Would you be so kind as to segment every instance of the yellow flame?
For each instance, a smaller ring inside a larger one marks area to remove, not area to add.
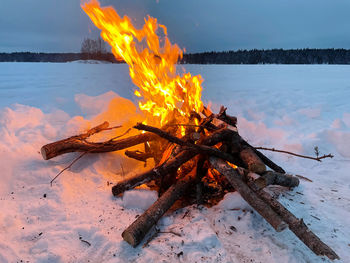
[[[189,117],[191,111],[201,112],[203,105],[201,98],[202,86],[201,88],[202,79],[201,75],[193,76],[189,73],[185,73],[181,76],[176,74],[176,64],[179,58],[182,58],[183,52],[176,44],[172,44],[167,36],[167,28],[163,25],[157,24],[157,19],[149,16],[145,20],[144,26],[140,29],[136,29],[133,25],[129,17],[125,16],[122,19],[112,7],[101,7],[97,0],[93,0],[82,5],[83,9],[91,19],[96,26],[101,30],[101,37],[111,45],[113,54],[117,59],[125,61],[129,66],[129,72],[133,82],[140,89],[135,91],[135,95],[141,98],[139,104],[139,108],[146,113],[146,123],[162,126],[173,118],[174,112],[178,112],[181,117]],[[164,37],[159,37],[156,33],[163,33]]]

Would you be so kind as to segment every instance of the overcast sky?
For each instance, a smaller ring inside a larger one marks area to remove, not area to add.
[[[188,52],[195,52],[245,49],[298,48],[350,48],[350,0],[182,0],[101,0],[102,5],[113,5],[119,14],[130,16],[137,25],[141,26],[144,17],[148,14],[159,19],[159,22],[167,26],[170,39],[173,43],[177,43]],[[84,37],[96,38],[98,32],[80,6],[80,0],[1,0],[0,11],[0,52],[28,51],[43,52],[79,52],[81,43]]]

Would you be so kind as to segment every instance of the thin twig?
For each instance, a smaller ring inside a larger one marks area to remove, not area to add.
[[[50,182],[51,187],[52,187],[52,183],[66,170],[71,168],[74,163],[75,163],[85,155],[89,152],[83,152],[82,154],[72,161],[72,163],[68,166],[59,172]]]
[[[314,182],[312,180],[306,177],[299,175],[294,175],[297,177],[301,179],[303,179],[310,182]]]
[[[178,236],[178,237],[182,237],[182,235],[173,231],[159,231],[158,233],[172,234]]]
[[[115,126],[108,128],[103,129],[100,131],[110,130],[120,128],[124,126],[120,125],[117,125],[119,126]]]
[[[253,147],[257,150],[265,150],[270,151],[283,153],[288,154],[299,157],[309,159],[315,160],[321,162],[322,160],[323,159],[328,158],[332,158],[335,157],[331,154],[325,155],[318,157],[314,157],[298,154],[291,152],[283,150],[279,150],[274,148],[258,147]]]
[[[106,142],[109,142],[114,141],[114,140],[126,135],[127,134],[131,131],[132,128],[129,128],[127,131],[120,135],[112,138],[108,141]]]

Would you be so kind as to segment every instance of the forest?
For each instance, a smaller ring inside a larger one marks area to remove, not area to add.
[[[224,51],[216,52],[218,51],[184,54],[182,59],[178,61],[181,64],[350,64],[350,49],[292,49],[286,50],[282,49],[260,50],[255,49],[251,50]],[[112,53],[106,52],[101,52],[94,50],[81,50],[85,52],[75,53],[40,53],[26,52],[0,53],[0,62],[66,62],[78,60],[97,60],[106,61],[114,63],[123,63],[115,59]]]

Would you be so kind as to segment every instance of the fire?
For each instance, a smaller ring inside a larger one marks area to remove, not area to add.
[[[100,29],[102,38],[109,43],[112,48],[112,52],[117,59],[125,61],[129,66],[129,70],[132,81],[139,89],[134,92],[137,97],[140,97],[139,107],[146,115],[146,123],[162,126],[174,118],[179,122],[186,122],[192,111],[201,112],[203,105],[201,98],[202,86],[201,88],[202,78],[200,75],[192,76],[189,72],[179,76],[176,71],[176,64],[179,58],[182,58],[183,52],[176,44],[172,44],[167,35],[167,29],[164,25],[158,24],[157,19],[149,16],[145,20],[144,26],[140,29],[136,29],[133,25],[129,17],[125,16],[122,19],[112,7],[101,7],[97,0],[93,0],[82,5],[83,9],[91,19],[96,26]],[[162,37],[157,35],[163,33]]]

